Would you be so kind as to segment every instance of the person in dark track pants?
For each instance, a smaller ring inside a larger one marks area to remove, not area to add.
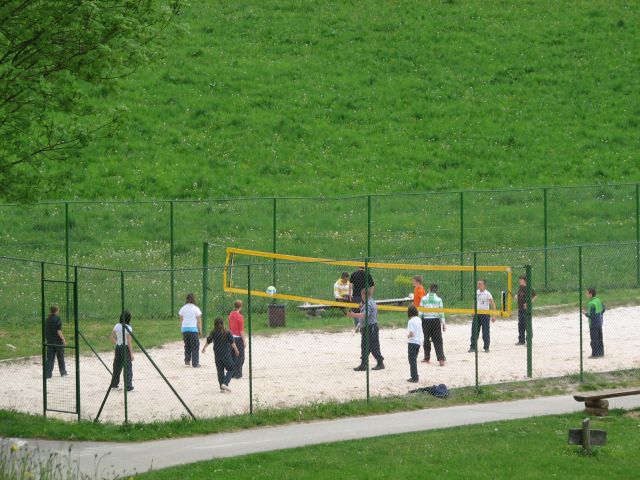
[[[605,306],[597,295],[596,288],[589,288],[587,291],[587,297],[590,299],[587,306],[587,311],[582,313],[588,318],[592,353],[589,358],[599,358],[604,356],[604,351],[603,334],[602,330],[603,326],[603,315],[605,311]]]
[[[408,349],[408,360],[410,368],[410,378],[406,381],[413,383],[419,382],[419,377],[417,367],[417,359],[423,339],[423,335],[421,321],[418,315],[418,311],[414,304],[408,307],[407,314],[408,318],[409,318],[407,327]]]
[[[232,353],[238,358],[239,352],[231,333],[225,329],[223,319],[219,317],[214,320],[214,328],[206,339],[206,343],[202,349],[202,353],[204,354],[208,345],[213,343],[213,347],[218,380],[220,389],[222,393],[230,392],[229,384],[233,375],[235,364]]]
[[[378,308],[370,292],[365,304],[365,290],[363,289],[361,293],[362,302],[360,312],[356,313],[351,311],[347,313],[348,316],[358,320],[356,331],[361,333],[361,362],[359,366],[354,368],[355,371],[365,371],[367,368],[369,353],[373,355],[378,363],[371,370],[381,370],[385,368],[384,362],[384,358],[381,353],[379,338],[379,331],[377,319]]]
[[[443,312],[425,312],[421,314],[424,340],[424,354],[423,363],[430,363],[431,341],[433,341],[436,357],[440,366],[444,366],[446,359],[444,354],[442,333],[446,330],[445,316]],[[443,309],[443,301],[437,294],[438,288],[438,284],[431,284],[429,288],[429,293],[423,296],[420,306],[422,308]]]
[[[233,336],[235,344],[240,355],[235,360],[235,368],[233,374],[233,379],[239,379],[243,377],[242,370],[245,359],[245,351],[247,344],[244,328],[244,318],[241,312],[243,304],[241,300],[236,300],[234,303],[234,308],[228,317],[229,330]]]
[[[126,310],[121,313],[120,320],[114,327],[111,334],[111,339],[115,346],[112,377],[111,388],[117,389],[119,384],[121,371],[125,369],[124,381],[126,390],[131,392],[134,388],[132,382],[133,375],[132,368],[132,363],[134,359],[131,336],[132,328],[130,325],[131,317],[131,313]],[[123,336],[123,322],[125,326],[126,334]]]
[[[473,316],[472,321],[472,329],[469,353],[476,351],[480,328],[482,329],[483,344],[485,353],[489,353],[490,345],[490,321],[495,323],[495,318],[488,314],[479,314]],[[486,288],[486,280],[478,280],[477,285],[476,300],[477,310],[495,310],[496,308],[494,300],[491,294]]]
[[[199,360],[199,347],[200,343],[199,339],[202,334],[202,313],[195,303],[195,295],[191,293],[187,295],[185,305],[179,310],[179,314],[184,345],[184,361],[186,366],[192,365],[194,369],[200,367]]]
[[[519,276],[519,289],[517,293],[514,297],[518,305],[518,340],[516,345],[526,345],[527,310],[527,289],[526,276]],[[533,289],[531,291],[531,303],[538,297]]]
[[[45,369],[46,367],[46,379],[52,378],[53,370],[55,361],[57,358],[60,376],[66,376],[67,374],[65,363],[64,352],[66,344],[66,340],[62,331],[62,323],[60,317],[58,316],[59,310],[58,306],[52,305],[50,308],[50,314],[46,320],[45,326],[46,342],[47,343]]]

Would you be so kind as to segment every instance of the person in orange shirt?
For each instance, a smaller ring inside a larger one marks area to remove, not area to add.
[[[413,303],[416,308],[420,307],[421,298],[427,294],[423,286],[423,275],[417,275],[412,277],[412,282],[414,289],[413,299]]]

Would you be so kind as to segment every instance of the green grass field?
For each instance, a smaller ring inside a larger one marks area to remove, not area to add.
[[[512,478],[537,479],[544,476],[572,479],[634,478],[640,465],[637,452],[640,447],[639,425],[640,410],[629,411],[614,411],[609,417],[592,420],[592,428],[605,429],[608,434],[606,446],[594,449],[590,454],[583,453],[580,447],[567,445],[568,428],[579,428],[583,414],[539,417],[507,422],[494,422],[485,424],[313,446],[226,459],[219,459],[137,475],[139,479],[203,478],[213,474],[249,479],[266,478],[293,479],[307,478],[320,479],[348,478],[353,479],[386,478],[432,478],[481,479]]]

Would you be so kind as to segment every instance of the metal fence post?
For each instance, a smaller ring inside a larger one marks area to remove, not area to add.
[[[545,291],[548,287],[548,274],[547,276],[548,268],[548,211],[548,207],[547,194],[548,190],[545,186],[543,189],[543,202],[544,216],[543,220],[544,224],[544,281]]]
[[[124,423],[128,424],[128,405],[127,384],[126,380],[128,372],[127,365],[128,347],[126,334],[127,332],[124,319],[120,314],[121,334],[122,332],[124,359],[123,357],[124,393]],[[125,310],[125,274],[122,269],[120,273],[121,307],[121,313]]]
[[[370,401],[370,371],[369,366],[370,344],[369,317],[369,290],[370,286],[369,281],[369,277],[368,256],[365,260],[365,294],[363,297],[365,308],[365,316],[364,329],[361,333],[364,335],[365,345],[364,357],[362,359],[363,365],[366,365],[366,397],[367,405]]]
[[[582,246],[578,246],[578,272],[579,280],[578,284],[579,292],[578,297],[579,301],[578,310],[579,315],[580,351],[580,383],[584,382],[583,357],[583,325],[582,314],[583,292],[583,287],[582,283],[583,279],[583,274],[582,270],[583,266],[582,250]]]
[[[460,250],[460,265],[463,265],[464,261],[463,254],[464,256],[464,192],[460,190]],[[463,287],[464,280],[464,276],[462,270],[460,273],[460,300],[462,301],[464,298],[464,285]]]
[[[203,246],[203,264],[202,293],[202,330],[204,335],[206,335],[207,329],[207,316],[208,294],[209,289],[208,278],[209,261],[208,257],[209,249],[209,243],[204,241]]]
[[[170,286],[171,306],[171,310],[170,317],[174,316],[175,302],[175,259],[174,236],[174,209],[175,201],[171,200],[170,203],[170,270],[171,268],[170,276],[171,288]]]
[[[247,265],[247,295],[248,293],[247,303],[248,329],[249,357],[249,410],[250,414],[253,414],[253,382],[252,359],[252,313],[251,298],[252,300],[251,291],[251,265]]]
[[[371,195],[367,195],[367,257],[371,257],[371,222],[372,220]]]
[[[474,341],[475,371],[475,381],[476,391],[479,392],[479,368],[478,345],[480,326],[477,310],[478,310],[477,297],[477,292],[474,292],[474,316],[472,322],[472,333]],[[477,289],[477,252],[473,252],[473,289]]]
[[[640,285],[640,184],[635,184],[636,194],[636,278],[636,282],[639,287]]]
[[[532,270],[531,265],[525,265],[526,287],[526,304],[527,308],[526,321],[527,361],[527,375],[530,379],[532,376],[532,307]]]
[[[79,328],[78,299],[78,267],[74,265],[73,299],[74,321],[75,328],[74,333],[75,359],[76,379],[76,399],[78,422],[81,422],[81,398],[80,387],[81,383],[80,378],[80,355]]]
[[[69,229],[70,225],[69,216],[69,202],[65,202],[65,255],[66,275],[65,279],[68,283],[70,275],[69,269],[70,257],[70,238]]]
[[[45,263],[40,261],[41,285],[41,317],[42,351],[42,370],[43,392],[43,416],[46,417],[47,407],[47,400],[46,357],[46,331],[45,324],[46,320],[45,305],[45,291],[44,287],[45,277]]]

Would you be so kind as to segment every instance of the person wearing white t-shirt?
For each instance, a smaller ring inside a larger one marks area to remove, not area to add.
[[[480,328],[482,329],[482,335],[484,351],[488,354],[490,345],[490,321],[495,323],[495,318],[488,314],[479,314],[473,316],[470,347],[469,352],[475,352],[477,348],[477,344]],[[476,302],[478,311],[496,310],[495,302],[491,294],[486,288],[486,280],[482,279],[477,282]]]
[[[132,379],[133,375],[132,368],[132,362],[134,358],[131,337],[132,328],[130,325],[131,313],[125,309],[121,314],[119,323],[114,326],[110,337],[115,346],[111,385],[111,388],[117,389],[119,384],[121,371],[124,369],[124,383],[127,391],[133,391]],[[122,334],[126,331],[126,334]]]
[[[419,382],[419,377],[417,369],[417,359],[421,345],[424,339],[423,337],[422,322],[419,316],[418,311],[414,304],[408,307],[407,314],[409,318],[407,327],[408,347],[408,358],[410,369],[410,378],[406,381],[413,383]]]
[[[186,366],[192,365],[195,369],[199,367],[199,338],[202,333],[202,312],[195,304],[195,295],[191,293],[186,296],[186,304],[179,310],[179,314],[181,325],[181,331],[184,343],[184,361]]]

